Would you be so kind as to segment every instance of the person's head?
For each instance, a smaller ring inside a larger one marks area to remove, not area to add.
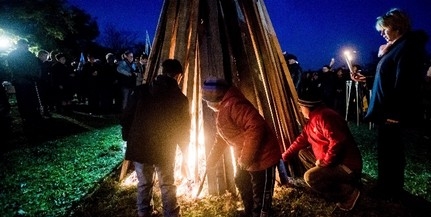
[[[285,59],[289,65],[293,64],[298,63],[297,57],[295,55],[291,54],[286,54],[284,55]]]
[[[304,118],[309,119],[309,116],[310,112],[319,107],[323,105],[323,102],[321,97],[320,94],[316,93],[312,93],[311,92],[303,94],[302,95],[298,97],[298,103],[300,107],[301,111],[302,115],[303,113]]]
[[[338,77],[343,77],[343,76],[345,73],[345,69],[342,67],[340,67],[336,69],[336,73]]]
[[[88,53],[87,56],[87,61],[89,62],[93,62],[91,63],[95,62],[95,58],[93,54],[92,53]]]
[[[112,53],[107,53],[105,56],[106,62],[109,63],[114,63],[115,61],[115,55]]]
[[[165,75],[173,78],[177,80],[178,84],[180,82],[183,74],[183,69],[181,63],[176,59],[167,59],[163,61],[162,66],[162,75]]]
[[[208,107],[215,111],[218,111],[221,102],[228,89],[230,88],[230,85],[223,79],[212,77],[210,77],[205,80],[203,84],[202,91],[202,96],[203,100],[207,102]]]
[[[43,62],[47,61],[49,57],[49,52],[45,50],[39,50],[37,54],[38,58]]]
[[[352,67],[353,72],[361,72],[362,70],[361,66],[357,64],[353,64]]]
[[[55,55],[55,57],[56,61],[61,63],[64,64],[66,63],[66,57],[64,53],[59,53]]]
[[[330,71],[331,69],[332,68],[328,65],[324,65],[322,68],[322,72],[324,72],[325,73]]]
[[[29,44],[27,40],[25,39],[19,39],[16,43],[17,50],[18,49],[23,50],[27,50],[29,46]]]
[[[142,65],[146,65],[148,61],[148,55],[144,53],[140,55],[140,57],[139,61]]]
[[[126,50],[123,54],[123,59],[126,60],[131,63],[134,61],[134,56],[132,52],[128,50]]]
[[[411,30],[411,25],[410,20],[406,13],[405,13],[399,9],[395,8],[389,11],[384,15],[377,17],[377,19],[375,27],[376,29],[382,36],[387,42],[393,42],[399,38],[407,32]]]

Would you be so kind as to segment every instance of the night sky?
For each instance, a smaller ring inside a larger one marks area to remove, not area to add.
[[[413,28],[425,30],[431,37],[431,0],[318,0],[313,1],[289,0],[266,0],[265,3],[282,49],[297,56],[300,63],[304,70],[317,70],[329,62],[333,56],[336,60],[335,67],[345,65],[343,61],[343,50],[348,49],[355,52],[353,63],[366,64],[371,58],[372,52],[377,50],[380,45],[386,42],[374,28],[376,18],[392,8],[397,7],[407,12],[412,20]],[[102,32],[107,23],[112,23],[120,30],[142,33],[142,41],[145,41],[145,30],[149,33],[152,42],[162,7],[163,0],[139,0],[115,1],[85,0],[68,0],[73,5],[78,6],[96,19]],[[431,42],[428,42],[427,49],[431,53]]]

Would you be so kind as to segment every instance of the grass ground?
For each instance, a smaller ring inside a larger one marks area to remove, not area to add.
[[[13,108],[13,135],[2,146],[2,152],[0,162],[0,216],[64,216],[83,217],[116,216],[121,217],[136,216],[135,205],[136,185],[126,185],[118,180],[119,168],[124,154],[118,124],[118,117],[114,115],[91,115],[77,110],[67,114],[53,114],[53,117],[44,121],[38,130],[39,134],[30,142],[23,133],[15,108]],[[355,125],[349,124],[360,147],[364,160],[363,188],[361,196],[355,208],[349,212],[337,210],[334,202],[324,200],[301,184],[301,179],[294,179],[295,186],[276,186],[274,198],[274,216],[392,216],[428,216],[431,211],[431,130],[429,126],[411,131],[404,135],[407,150],[406,191],[405,197],[400,201],[382,201],[368,197],[368,191],[374,182],[376,177],[375,132],[368,129],[368,124]],[[235,211],[242,206],[236,195],[230,194],[215,196],[208,196],[198,199],[191,199],[190,194],[185,193],[179,196],[182,216],[200,216],[204,217],[221,216],[236,216]],[[160,210],[159,191],[155,191],[155,206]]]

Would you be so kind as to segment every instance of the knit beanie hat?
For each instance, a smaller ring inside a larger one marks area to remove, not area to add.
[[[322,105],[323,103],[322,99],[321,94],[316,91],[306,91],[306,92],[299,95],[298,98],[298,104],[305,107],[312,108]]]
[[[202,94],[203,100],[211,102],[218,102],[222,100],[226,92],[229,88],[229,85],[224,79],[216,78],[211,77],[211,78],[206,79],[203,84],[202,90]]]

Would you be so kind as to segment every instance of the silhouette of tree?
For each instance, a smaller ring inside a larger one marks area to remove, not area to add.
[[[60,47],[72,50],[81,49],[91,43],[99,34],[98,26],[95,20],[89,15],[82,10],[76,7],[68,5],[66,0],[0,0],[0,28],[12,34],[20,36],[27,39],[31,42],[45,49],[50,50]]]
[[[111,48],[114,52],[121,53],[125,50],[130,49],[137,44],[137,40],[139,36],[137,32],[123,31],[118,30],[115,26],[111,24],[107,24],[104,29],[102,36],[103,34],[103,36],[100,41],[103,46]]]

